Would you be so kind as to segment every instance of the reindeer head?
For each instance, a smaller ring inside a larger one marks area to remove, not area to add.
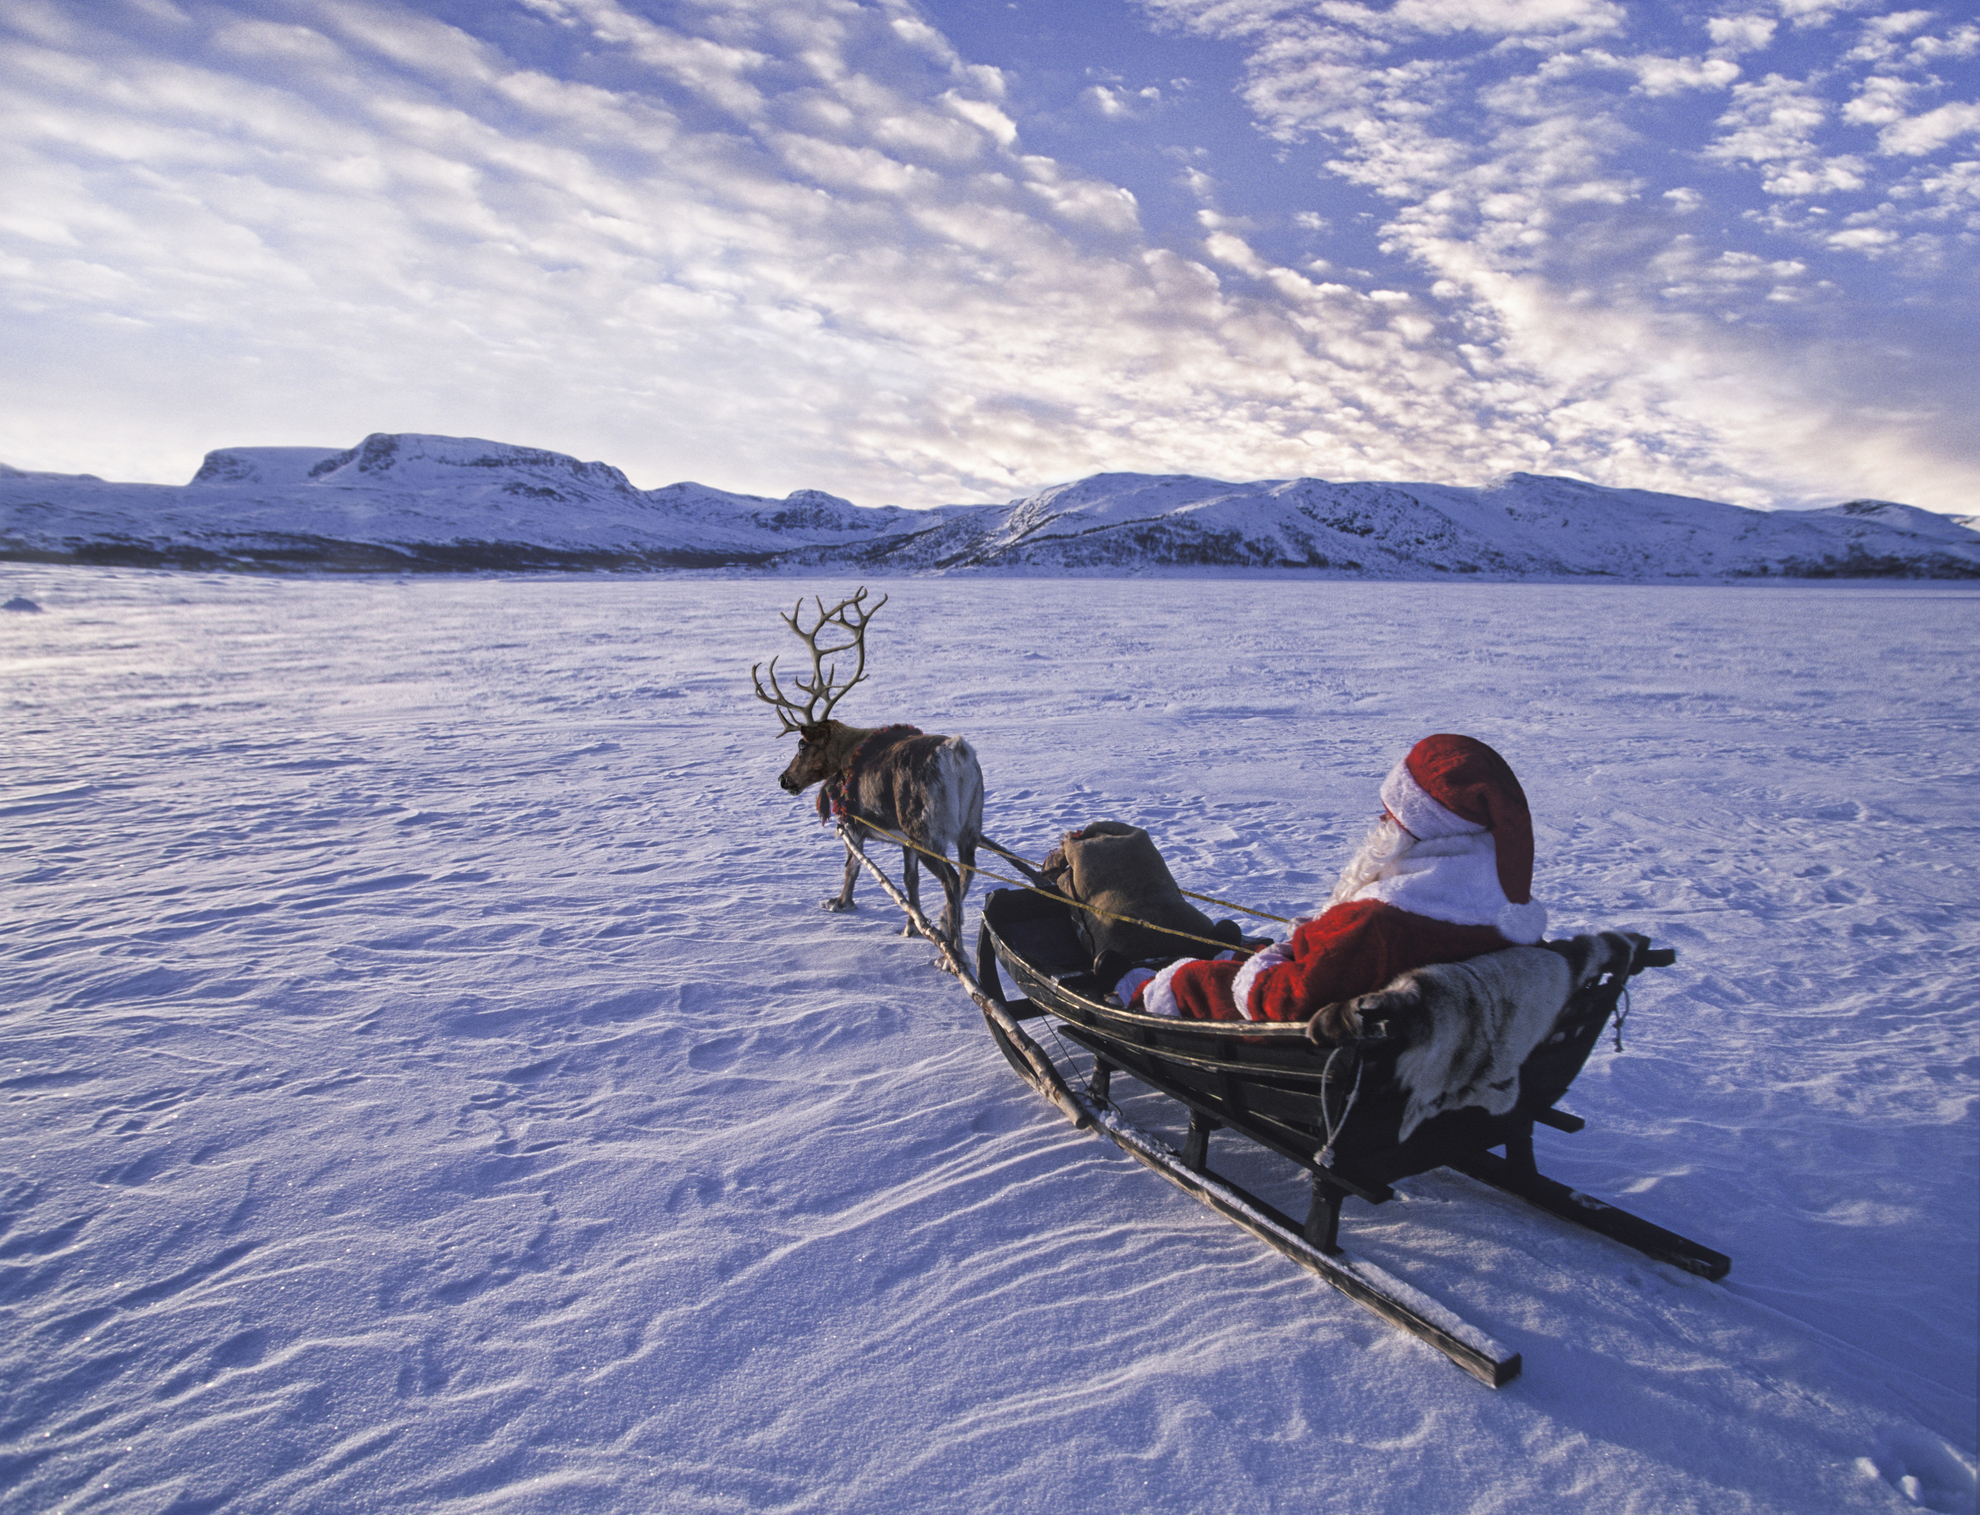
[[[811,677],[795,676],[794,687],[806,698],[803,706],[783,692],[777,680],[774,656],[768,667],[769,689],[765,689],[760,664],[751,667],[756,696],[776,709],[784,732],[799,735],[799,751],[779,778],[780,787],[794,794],[835,772],[835,734],[847,728],[828,717],[832,709],[854,686],[866,678],[864,632],[873,614],[887,601],[884,595],[869,607],[864,601],[868,592],[864,587],[828,611],[816,597],[817,618],[808,631],[802,624],[802,597],[792,612],[781,617],[807,647],[812,661]],[[839,684],[836,665],[827,667],[827,659],[852,651],[858,658],[852,678]],[[833,642],[827,627],[835,628],[848,639]]]
[[[779,776],[780,787],[792,794],[798,794],[811,785],[830,777],[836,772],[839,764],[835,759],[833,736],[839,731],[846,729],[840,721],[824,720],[798,728],[799,742],[798,750],[787,767]]]

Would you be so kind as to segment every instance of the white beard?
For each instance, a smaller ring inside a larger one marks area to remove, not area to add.
[[[1368,885],[1390,874],[1396,865],[1417,845],[1418,839],[1385,813],[1367,832],[1341,872],[1331,894],[1316,916],[1329,908],[1354,898]]]
[[[1537,942],[1546,925],[1546,909],[1536,904],[1510,905],[1498,877],[1494,839],[1484,828],[1427,839],[1417,837],[1386,816],[1370,829],[1344,868],[1323,910],[1351,902],[1375,901],[1415,915],[1459,925],[1494,927],[1511,942],[1525,944]]]

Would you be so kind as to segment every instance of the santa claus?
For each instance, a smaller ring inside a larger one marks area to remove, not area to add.
[[[1312,1021],[1316,1038],[1339,1041],[1357,1033],[1344,1002],[1380,989],[1401,973],[1434,964],[1456,962],[1541,939],[1547,911],[1531,899],[1533,841],[1530,815],[1521,786],[1506,761],[1488,745],[1466,736],[1440,733],[1421,740],[1384,780],[1380,792],[1385,811],[1348,863],[1325,907],[1299,923],[1287,941],[1263,948],[1244,961],[1184,959],[1156,973],[1136,969],[1116,987],[1123,1004],[1149,1013],[1202,1019]]]

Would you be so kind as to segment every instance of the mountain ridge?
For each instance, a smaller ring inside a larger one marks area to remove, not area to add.
[[[1191,475],[1103,473],[1048,486],[1005,502],[916,509],[860,506],[824,491],[802,488],[779,500],[685,481],[641,491],[616,466],[516,444],[415,433],[373,433],[353,447],[237,447],[212,450],[185,486],[128,484],[0,466],[0,559],[161,567],[320,571],[823,569],[842,566],[875,571],[1080,573],[1268,569],[1399,580],[1468,575],[1518,579],[1980,578],[1980,536],[1969,518],[1946,517],[1895,501],[1862,499],[1819,510],[1759,511],[1729,503],[1521,472],[1478,486],[1301,478],[1232,482]]]

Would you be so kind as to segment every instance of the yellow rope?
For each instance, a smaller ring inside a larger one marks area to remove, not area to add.
[[[1215,897],[1186,890],[1179,890],[1185,897],[1211,903],[1249,915],[1287,925],[1298,925],[1296,921]],[[986,841],[985,845],[992,845],[992,849],[1008,856],[1014,856]],[[1027,860],[1023,860],[1026,867],[1032,866]]]
[[[1275,915],[1214,897],[1185,890],[1180,890],[1186,897],[1214,904],[1260,918],[1288,925],[1296,925],[1297,921]]]
[[[1042,889],[1020,880],[1007,878],[983,867],[972,867],[970,871],[1113,921],[1142,926],[1177,938],[1204,943],[1248,956],[1254,950],[1220,939],[1203,936],[1105,910],[1071,898],[1060,892]],[[841,829],[853,824],[887,838],[903,846],[952,866],[960,866],[943,854],[926,848],[906,837],[864,819],[856,819],[850,815],[841,821]],[[1193,898],[1210,899],[1214,903],[1225,903],[1200,894]],[[1261,916],[1264,912],[1246,911]],[[1281,920],[1273,915],[1266,919]]]

